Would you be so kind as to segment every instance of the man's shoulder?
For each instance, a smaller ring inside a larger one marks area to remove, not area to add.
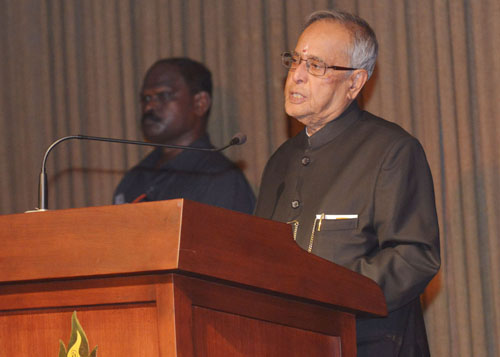
[[[205,171],[209,171],[210,172],[214,171],[227,170],[235,170],[239,171],[239,169],[235,163],[228,158],[221,152],[199,152],[200,158],[203,159],[199,161],[197,166]]]
[[[385,119],[366,111],[361,111],[358,120],[354,121],[349,129],[344,131],[340,136],[346,135],[351,136],[361,137],[365,140],[376,140],[393,141],[406,140],[413,141],[417,139],[412,135],[399,125],[396,123]],[[271,157],[280,157],[283,155],[288,155],[295,151],[300,149],[304,144],[305,137],[306,133],[302,130],[299,134],[286,140],[285,142],[281,144]]]
[[[355,131],[350,139],[357,148],[383,160],[388,157],[396,157],[400,155],[405,155],[408,157],[414,157],[415,155],[425,158],[424,150],[419,140],[396,123],[383,119],[367,112],[363,112]]]
[[[380,136],[391,137],[395,139],[400,138],[412,138],[414,137],[398,124],[375,115],[367,111],[363,111],[357,123],[358,127],[357,126],[358,131],[363,131],[368,133],[372,136]]]
[[[336,139],[325,145],[328,147],[341,143],[347,147],[355,147],[359,150],[377,151],[379,154],[398,147],[410,145],[411,146],[420,146],[419,141],[398,124],[382,118],[366,111],[360,111],[359,117]],[[271,156],[267,165],[268,168],[274,167],[277,169],[281,168],[288,159],[304,149],[304,143],[307,139],[304,130],[297,135],[285,141]]]

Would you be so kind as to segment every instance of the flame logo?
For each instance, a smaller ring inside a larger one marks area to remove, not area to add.
[[[79,332],[77,330],[76,332],[77,336],[77,340],[69,350],[67,356],[68,357],[81,357],[79,353],[80,346],[81,344],[81,337]]]
[[[67,351],[64,343],[60,340],[59,357],[97,357],[97,345],[92,351],[89,355],[89,346],[87,338],[85,333],[77,318],[75,310],[72,316],[72,327],[70,339],[68,346],[69,350]]]

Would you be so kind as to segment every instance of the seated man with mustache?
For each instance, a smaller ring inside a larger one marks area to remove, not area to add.
[[[128,171],[116,189],[113,200],[113,204],[147,201],[154,201],[182,198],[252,214],[255,202],[254,194],[242,172],[221,153],[163,148],[156,148],[137,165]],[[207,123],[212,102],[212,83],[210,71],[202,64],[188,58],[170,58],[157,61],[146,73],[140,95],[142,114],[141,124],[143,135],[147,142],[205,148],[213,148],[206,131]]]

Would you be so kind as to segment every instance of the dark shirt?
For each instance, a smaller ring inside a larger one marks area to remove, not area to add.
[[[426,355],[428,351],[419,303],[419,296],[440,267],[439,238],[432,179],[423,149],[417,140],[398,126],[361,110],[354,102],[344,113],[310,137],[303,131],[282,145],[269,161],[264,172],[255,215],[283,222],[294,222],[296,243],[307,251],[367,276],[379,284],[384,293],[390,313],[388,318],[357,320],[358,355]]]
[[[116,189],[113,200],[113,204],[129,203],[139,198],[140,201],[153,201],[183,198],[203,203],[247,213],[252,213],[255,203],[255,198],[252,190],[242,172],[220,152],[209,152],[185,150],[164,164],[160,168],[156,168],[156,164],[161,158],[163,151],[159,148],[154,150],[148,155],[135,167],[128,171]],[[194,142],[191,146],[202,148],[213,148],[207,135]]]

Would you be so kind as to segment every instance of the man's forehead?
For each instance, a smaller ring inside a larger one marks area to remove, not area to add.
[[[302,33],[298,40],[295,51],[301,55],[307,57],[312,57],[322,59],[326,59],[347,53],[351,44],[351,35],[348,29],[343,25],[337,22],[325,20],[320,20],[308,26]]]
[[[184,82],[182,77],[177,68],[167,65],[159,65],[152,68],[147,74],[144,80],[143,85],[143,89],[161,87],[170,87],[177,86]]]

